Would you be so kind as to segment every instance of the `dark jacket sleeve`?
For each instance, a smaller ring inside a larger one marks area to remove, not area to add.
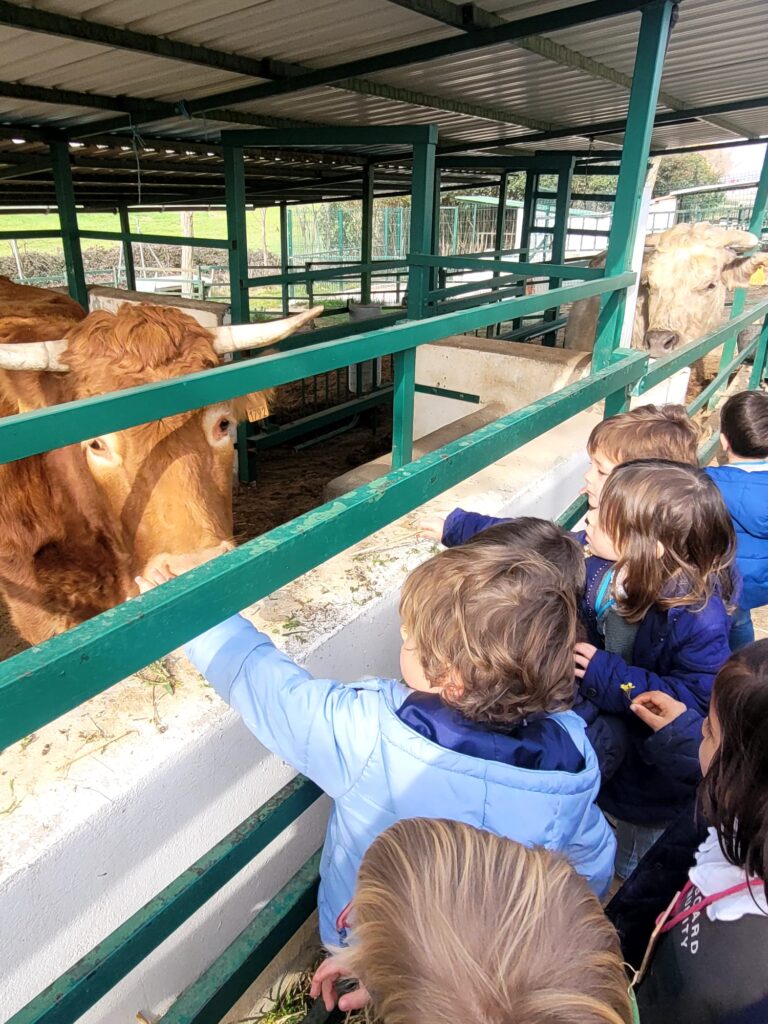
[[[673,609],[669,621],[669,634],[664,641],[670,653],[662,673],[630,664],[617,654],[598,650],[591,659],[581,684],[581,695],[595,702],[604,711],[621,714],[628,711],[631,695],[658,689],[706,715],[715,676],[730,655],[729,640],[730,623],[720,600],[714,599],[706,609],[696,613],[685,609]],[[631,686],[628,694],[621,686]]]
[[[674,896],[685,884],[697,848],[706,836],[706,823],[696,813],[693,801],[664,832],[606,907],[606,914],[618,931],[624,959],[635,968],[639,968],[657,918],[668,906]]]
[[[641,751],[643,759],[674,779],[686,784],[697,785],[701,780],[701,772],[698,753],[702,735],[703,716],[696,709],[688,709],[678,718],[650,736],[643,744]]]
[[[510,522],[509,518],[500,518],[462,510],[458,507],[450,513],[445,522],[443,530],[442,543],[447,547],[451,547],[461,545],[485,529],[503,523]]]
[[[599,714],[587,726],[586,734],[596,754],[603,784],[613,776],[625,759],[630,742],[629,734],[625,720],[618,716]]]

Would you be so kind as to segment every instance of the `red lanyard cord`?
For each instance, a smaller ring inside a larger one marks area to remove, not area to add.
[[[764,884],[760,879],[751,879],[743,882],[721,891],[705,897],[688,908],[683,910],[680,909],[693,885],[689,879],[668,912],[671,916],[661,925],[661,932],[665,933],[670,931],[689,916],[702,910],[708,906],[737,893],[753,888],[762,888]],[[657,921],[657,925],[662,923],[664,914]]]

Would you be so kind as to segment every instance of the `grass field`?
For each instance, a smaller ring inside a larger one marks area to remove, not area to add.
[[[131,213],[131,228],[135,231],[150,234],[181,235],[180,217],[179,212]],[[16,214],[3,216],[0,220],[0,231],[58,230],[59,226],[58,214],[54,211],[49,214]],[[194,236],[202,238],[226,238],[226,216],[224,211],[194,212]],[[119,231],[119,221],[116,214],[102,213],[86,213],[79,216],[79,224],[82,230]],[[248,211],[246,216],[249,248],[259,250],[263,247],[263,211]],[[267,248],[271,253],[278,254],[280,249],[279,230],[279,213],[275,207],[266,210],[266,238]],[[20,252],[54,252],[61,247],[58,239],[22,240],[18,242]],[[84,247],[111,247],[113,242],[87,239],[83,241]],[[13,256],[10,241],[0,241],[0,256]]]

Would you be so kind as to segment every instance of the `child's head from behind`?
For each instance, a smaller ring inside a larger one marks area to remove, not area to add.
[[[510,724],[535,713],[546,713],[570,708],[575,700],[572,649],[576,638],[578,593],[583,586],[583,558],[577,544],[555,525],[538,520],[517,520],[484,532],[467,545],[443,551],[414,570],[403,585],[400,607],[404,644],[400,663],[406,683],[416,689],[438,688],[444,700],[468,718],[490,724]]]
[[[593,554],[616,561],[615,576],[625,593],[617,603],[621,612],[631,621],[639,621],[654,603],[663,608],[684,605],[702,605],[716,589],[725,602],[731,598],[732,582],[729,568],[734,559],[736,541],[732,523],[720,491],[708,475],[699,468],[674,462],[648,459],[625,463],[613,471],[602,493],[598,510],[591,510],[588,516],[587,539]]]
[[[588,439],[587,450],[591,460],[589,469],[585,477],[587,494],[590,507],[596,507],[603,487],[612,470],[624,462],[641,459],[661,459],[698,465],[697,448],[700,433],[682,405],[657,406],[650,404],[603,420],[594,427]]]
[[[341,955],[351,973],[369,989],[378,1016],[387,1024],[478,1022],[484,1024],[560,1024],[567,1020],[584,1024],[626,1024],[632,1017],[617,936],[585,881],[579,877],[563,857],[538,848],[533,849],[455,821],[412,819],[397,822],[376,839],[363,857],[352,907],[353,945]]]
[[[724,446],[734,457],[746,459],[768,459],[768,394],[760,391],[745,391],[729,397],[722,408],[720,421],[721,433]]]
[[[768,640],[761,640],[739,650],[722,667],[715,680],[709,714],[704,724],[700,758],[705,777],[702,789],[704,811],[708,820],[717,830],[724,853],[729,861],[768,883]]]

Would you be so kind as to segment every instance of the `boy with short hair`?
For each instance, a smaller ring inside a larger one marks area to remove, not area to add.
[[[565,854],[600,895],[611,881],[615,841],[595,801],[601,780],[595,754],[586,738],[584,722],[574,713],[573,649],[577,625],[577,586],[552,558],[561,547],[563,565],[575,565],[575,542],[553,524],[543,522],[540,539],[548,554],[531,550],[529,530],[523,547],[516,542],[514,521],[495,537],[437,555],[414,570],[404,584],[401,599],[403,680],[368,679],[352,684],[316,679],[274,647],[271,639],[237,615],[188,644],[187,655],[263,744],[321,786],[334,800],[322,858],[319,902],[322,940],[328,945],[344,941],[344,927],[337,919],[352,896],[357,868],[372,839],[395,821],[416,816],[446,816],[528,844],[538,844]]]
[[[659,458],[698,466],[697,446],[700,432],[682,405],[657,406],[650,404],[602,420],[591,431],[587,443],[590,465],[585,477],[585,492],[591,509],[597,507],[600,492],[612,470],[621,463],[643,458]],[[422,536],[442,542],[447,548],[462,544],[480,531],[507,520],[457,508],[446,519],[436,516],[427,517],[419,524]]]
[[[728,457],[728,465],[711,467],[706,470],[720,489],[732,519],[737,536],[736,566],[742,577],[743,587],[733,619],[730,640],[731,649],[735,651],[755,640],[750,610],[768,603],[768,394],[761,391],[745,391],[729,397],[721,411],[721,444]]]

